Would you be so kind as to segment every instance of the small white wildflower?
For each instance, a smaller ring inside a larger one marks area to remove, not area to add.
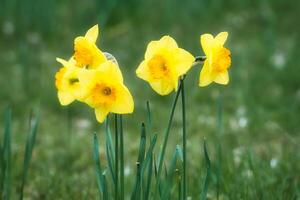
[[[278,52],[274,54],[271,59],[272,59],[273,64],[275,68],[280,70],[284,68],[286,62],[285,55],[282,53]]]
[[[273,157],[270,161],[270,167],[272,168],[276,168],[278,164],[278,159],[274,158]]]
[[[125,176],[129,176],[131,172],[131,170],[129,166],[125,166],[124,170],[124,174]]]
[[[241,128],[245,128],[247,126],[248,122],[247,118],[245,117],[241,117],[240,119],[239,117],[238,123]]]

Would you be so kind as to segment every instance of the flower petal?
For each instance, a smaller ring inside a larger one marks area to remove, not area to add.
[[[91,42],[92,43],[96,43],[97,38],[98,36],[99,30],[98,25],[95,25],[87,31],[85,35],[85,38]]]
[[[119,66],[118,66],[112,61],[108,61],[104,63],[99,67],[99,71],[100,70],[105,73],[105,79],[109,80],[109,82],[116,82],[123,83],[123,77],[121,72]]]
[[[206,61],[205,60],[204,65],[200,73],[199,82],[199,86],[202,87],[206,86],[213,82],[213,77],[211,75],[211,71],[209,67],[208,61]]]
[[[201,45],[203,50],[205,54],[205,55],[209,55],[211,52],[214,46],[214,37],[210,34],[203,34],[202,36],[201,34],[200,41]]]
[[[228,84],[229,80],[228,70],[227,72],[227,70],[223,72],[216,75],[214,82],[224,85]]]
[[[217,44],[223,46],[226,41],[228,36],[228,32],[222,32],[218,34],[215,38],[215,40]]]
[[[151,82],[150,83],[151,87],[159,94],[162,95],[166,95],[170,93],[174,90],[174,83],[169,81],[170,80],[157,80],[159,81]]]
[[[178,46],[176,42],[172,37],[168,36],[163,36],[160,40],[156,41],[152,41],[148,44],[147,49],[145,55],[145,59],[150,59],[159,51],[163,49],[171,49],[178,48]]]
[[[101,123],[104,121],[109,112],[109,110],[105,107],[97,107],[99,108],[95,108],[95,113],[97,121]]]
[[[176,71],[178,73],[177,76],[180,76],[187,73],[187,71],[191,68],[193,63],[195,60],[194,56],[187,51],[183,49],[179,48],[177,48],[174,52],[174,61],[173,61],[175,65]]]
[[[129,91],[126,86],[123,85],[118,88],[117,95],[118,95],[116,101],[112,106],[111,108],[111,112],[115,113],[122,114],[132,113],[134,109],[134,102],[132,97]]]
[[[136,70],[136,75],[140,78],[147,81],[148,80],[150,79],[150,73],[147,65],[147,61],[145,60],[143,61],[142,62]]]
[[[75,97],[70,93],[66,91],[58,91],[58,97],[60,104],[64,106],[68,105],[74,101],[75,99]]]

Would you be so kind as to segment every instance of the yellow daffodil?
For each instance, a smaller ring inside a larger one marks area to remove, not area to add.
[[[80,36],[76,38],[75,37],[74,45],[74,49],[75,53],[74,54],[74,58],[76,62],[76,66],[90,69],[97,68],[99,65],[107,60],[105,56],[98,48],[95,43],[97,39],[99,30],[98,29],[98,25],[96,25],[89,29],[85,35],[86,36]]]
[[[229,80],[228,70],[231,64],[231,59],[229,50],[223,46],[227,39],[228,33],[226,32],[220,32],[215,38],[210,34],[205,34],[201,35],[200,42],[204,52],[206,56],[206,61],[205,59],[204,65],[200,73],[199,86],[206,86],[213,82],[225,85],[228,84]]]
[[[142,79],[149,82],[150,86],[160,95],[166,95],[173,91],[174,89],[177,90],[179,77],[187,72],[191,67],[195,59],[191,54],[183,49],[179,48],[176,42],[172,37],[168,36],[163,36],[160,40],[156,41],[152,41],[148,44],[144,59],[137,69],[136,72],[137,76]]]
[[[123,83],[123,78],[121,72],[119,68],[116,64],[111,61],[107,61],[101,65],[98,69],[94,70],[88,70],[80,76],[80,81],[85,87],[88,92],[88,94],[84,101],[85,102],[92,107],[95,108],[95,112],[97,120],[102,123],[109,112],[120,114],[132,113],[134,108],[134,104],[133,99],[128,89]]]
[[[67,105],[71,103],[76,99],[80,100],[84,98],[85,92],[79,82],[79,75],[83,69],[77,67],[76,68],[74,59],[72,58],[68,61],[58,58],[57,57],[57,61],[62,64],[63,67],[56,73],[55,78],[55,84],[58,91],[58,98],[62,106],[63,105]]]

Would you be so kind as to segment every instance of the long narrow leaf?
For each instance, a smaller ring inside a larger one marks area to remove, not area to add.
[[[30,120],[30,130],[27,139],[24,156],[22,181],[20,191],[20,200],[24,199],[23,198],[23,194],[24,188],[26,181],[27,176],[30,162],[35,143],[37,131],[38,129],[39,119],[39,115],[37,115],[37,117]]]
[[[98,188],[100,196],[100,200],[101,198],[101,197],[104,193],[104,182],[101,170],[101,165],[99,156],[99,145],[96,133],[94,133],[93,142],[93,156],[95,164],[96,177],[97,181]]]
[[[5,113],[5,126],[4,135],[3,154],[4,161],[3,180],[2,200],[9,200],[10,198],[11,171],[10,167],[11,163],[11,109],[9,108],[8,107]]]
[[[151,184],[152,180],[153,162],[153,154],[151,154],[150,158],[150,162],[148,166],[147,178],[147,182],[145,190],[145,200],[148,200],[149,199]]]
[[[182,151],[180,147],[181,146],[177,146],[172,158],[170,166],[168,171],[169,173],[167,176],[167,180],[162,193],[163,194],[162,196],[163,198],[161,199],[168,199],[168,198],[170,195],[170,191],[173,185],[173,181],[175,176],[176,176],[176,169],[183,167],[182,166],[183,156]],[[178,164],[181,166],[178,166],[177,162],[181,162]]]
[[[146,124],[142,123],[141,133],[141,137],[140,142],[139,151],[137,163],[137,171],[135,185],[134,191],[133,191],[131,199],[140,199],[140,195],[141,191],[140,192],[141,186],[141,167],[143,163],[145,155],[146,137],[145,129],[145,125]]]
[[[146,156],[143,163],[142,168],[142,173],[143,175],[146,168],[147,167],[149,162],[151,163],[150,160],[152,156],[154,148],[156,144],[157,140],[157,135],[156,133],[152,139],[150,146],[146,154]]]
[[[206,141],[204,139],[204,152],[206,165],[206,169],[207,171],[203,187],[201,194],[201,200],[205,200],[207,196],[209,182],[210,178],[211,170],[211,165],[206,145]]]
[[[106,148],[106,156],[110,173],[113,181],[115,185],[115,175],[114,171],[115,167],[114,162],[115,164],[115,157],[114,146],[112,140],[111,132],[109,126],[109,118],[107,117],[105,121],[105,130]]]

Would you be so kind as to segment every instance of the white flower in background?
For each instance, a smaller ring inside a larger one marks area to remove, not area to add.
[[[279,70],[283,69],[285,67],[286,61],[285,55],[281,52],[276,52],[271,58],[271,60],[275,68]]]
[[[272,168],[276,168],[278,164],[278,159],[276,158],[272,158],[270,161],[270,167]]]
[[[124,170],[124,174],[125,176],[129,176],[131,174],[131,170],[129,166],[125,166]]]
[[[238,119],[238,123],[241,128],[245,128],[247,126],[248,122],[247,118],[245,117],[241,117]]]

